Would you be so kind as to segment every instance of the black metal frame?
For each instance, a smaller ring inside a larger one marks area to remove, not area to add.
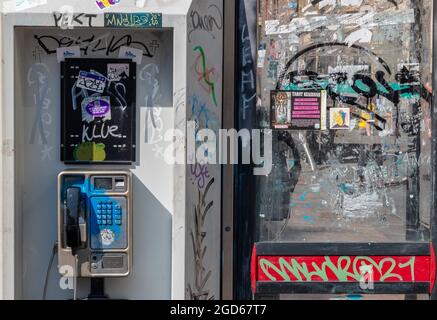
[[[280,283],[268,282],[258,282],[256,285],[256,299],[263,299],[265,295],[296,294],[370,294],[368,293],[377,294],[429,294],[429,283],[425,282],[405,283],[384,283],[376,282],[372,291],[362,289],[359,283],[353,282],[293,282],[284,282]]]
[[[433,46],[432,51],[433,49],[432,59],[433,63],[432,82],[433,93],[432,98],[432,138],[432,165],[433,169],[432,180],[432,211],[430,219],[431,228],[430,229],[431,240],[434,248],[437,248],[437,201],[436,197],[437,193],[437,139],[436,141],[437,133],[437,121],[435,91],[437,88],[437,72],[435,72],[436,68],[437,56],[437,5],[433,0]],[[437,300],[437,289],[435,286],[431,294],[431,299]]]
[[[234,222],[234,299],[252,299],[249,277],[251,248],[255,243],[256,226],[257,222],[254,212],[255,192],[255,179],[252,174],[252,167],[239,165],[236,169],[235,177]],[[378,255],[397,256],[430,256],[437,260],[435,256],[431,254],[430,242],[381,243],[274,243],[257,243],[257,255],[269,256],[294,255],[314,256],[319,255],[359,255],[374,256]],[[255,297],[275,297],[280,294],[287,293],[313,293],[324,294],[352,293],[361,294],[370,292],[361,290],[359,283],[308,282],[302,283],[285,283],[257,282],[256,287],[257,293]],[[235,113],[237,128],[253,128],[255,124],[250,121],[241,121],[240,112],[244,106],[241,102],[242,91],[240,86],[241,80],[240,76],[244,68],[241,55],[246,44],[242,43],[242,37],[243,25],[247,29],[246,11],[248,10],[246,3],[251,0],[238,0],[236,10],[237,24],[237,37],[236,50],[236,73],[237,84],[236,89],[236,108]],[[418,282],[414,283],[375,283],[372,293],[387,294],[430,294],[430,283]],[[431,106],[433,111],[432,116],[432,167],[434,168],[432,176],[432,194],[437,196],[437,138],[437,107],[433,92]],[[433,195],[431,217],[429,233],[432,247],[437,248],[437,199]],[[433,4],[433,56],[434,68],[436,68],[437,56],[437,4]],[[412,233],[407,231],[407,241],[413,241],[418,238],[416,233]],[[437,287],[435,285],[429,298],[437,301]],[[433,88],[437,90],[437,73],[433,71]],[[416,215],[409,220],[410,225],[417,225]],[[251,14],[257,15],[257,10],[252,8]],[[255,75],[257,66],[252,66]],[[250,105],[251,109],[255,110],[255,105]],[[414,207],[408,206],[415,213]]]
[[[234,299],[243,300],[247,300],[252,298],[252,294],[249,270],[250,270],[250,259],[256,235],[256,218],[254,214],[255,208],[255,179],[252,165],[239,165],[235,167],[234,180],[235,180],[234,187],[234,258],[233,267],[234,275],[233,279],[234,285]],[[256,15],[256,5],[254,10],[246,9],[246,0],[236,0],[236,40],[235,47],[236,71],[235,106],[234,115],[236,120],[235,124],[237,128],[244,128],[251,129],[255,127],[255,113],[251,114],[244,120],[240,118],[241,111],[245,107],[242,98],[244,96],[250,97],[256,93],[256,88],[245,90],[241,88],[242,73],[252,71],[256,82],[256,62],[254,56],[251,61],[247,61],[243,55],[249,53],[249,57],[252,44],[250,41],[242,41],[249,33],[249,24],[247,20],[246,11]],[[247,103],[246,107],[255,110],[255,98]],[[239,198],[243,196],[244,200]]]
[[[279,242],[261,242],[256,244],[256,252],[257,256],[326,256],[324,255],[337,256],[341,255],[348,256],[431,256],[430,243],[407,242],[405,243],[301,243]]]

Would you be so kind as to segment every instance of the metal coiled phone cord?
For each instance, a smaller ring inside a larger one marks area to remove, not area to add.
[[[46,274],[44,285],[43,296],[43,300],[46,300],[47,290],[50,273],[53,263],[56,253],[57,255],[57,250],[58,244],[56,241],[53,247],[51,256]]]
[[[56,253],[57,255],[57,250],[58,244],[56,241],[52,249],[52,252],[48,267],[46,273],[46,275],[44,285],[43,296],[43,300],[46,300],[47,294],[48,284],[50,273],[54,260]],[[78,257],[79,256],[75,255],[75,261],[73,274],[74,288],[74,295],[73,300],[77,300],[77,278],[76,273],[78,269]]]
[[[76,301],[77,299],[77,275],[76,277],[78,270],[78,256],[77,254],[73,257],[75,257],[74,269],[73,273],[74,291],[73,300]]]

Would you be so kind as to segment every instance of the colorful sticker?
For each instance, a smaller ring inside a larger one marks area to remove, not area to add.
[[[330,111],[330,129],[333,130],[350,130],[351,126],[350,118],[350,108],[331,108]]]
[[[123,28],[162,28],[162,13],[150,13],[104,13],[104,27]]]
[[[129,64],[108,64],[107,71],[107,77],[108,81],[121,81],[121,80],[129,77]]]
[[[279,91],[271,91],[271,126],[273,129],[288,130],[326,130],[327,124],[327,94],[326,90],[316,91]]]
[[[274,129],[287,129],[291,127],[291,92],[280,91],[275,93],[275,94],[272,98],[274,102]]]
[[[90,72],[80,71],[76,86],[80,88],[100,93],[103,93],[105,89],[106,85],[106,78],[104,77]]]
[[[82,120],[89,123],[99,118],[104,121],[111,120],[111,114],[110,97],[91,97],[85,98],[82,102]]]
[[[74,153],[73,151],[73,156],[76,161],[87,161],[89,162],[104,161],[106,160],[106,156],[105,145],[101,143],[89,142],[83,142],[75,148]]]
[[[122,0],[96,0],[96,3],[98,7],[102,10],[108,8],[117,4]]]
[[[115,234],[112,230],[108,229],[103,229],[102,231],[101,229],[100,235],[102,243],[105,246],[109,246],[114,243],[115,239]]]

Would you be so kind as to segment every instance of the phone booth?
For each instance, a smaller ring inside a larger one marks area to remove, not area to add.
[[[2,189],[0,200],[0,268],[1,278],[0,299],[65,299],[78,298],[151,299],[155,300],[220,297],[220,203],[220,166],[214,165],[193,168],[187,162],[187,121],[194,122],[197,130],[204,128],[218,131],[221,126],[222,96],[222,58],[223,0],[133,1],[49,1],[0,1],[0,57],[3,63],[0,69],[0,136],[4,151],[0,156]]]
[[[239,192],[245,194],[246,199],[236,198],[236,206],[243,215],[236,218],[237,242],[244,238],[242,226],[249,226],[251,243],[236,250],[237,265],[244,266],[244,271],[236,271],[236,296],[241,298],[320,299],[346,299],[393,298],[397,299],[436,298],[435,280],[436,270],[435,244],[437,240],[435,196],[436,162],[435,115],[432,97],[433,79],[433,32],[435,7],[432,1],[354,1],[267,0],[266,1],[239,1],[239,26],[242,37],[240,44],[239,75],[243,85],[239,93],[239,128],[262,128],[265,132],[265,139],[272,138],[272,171],[266,176],[251,177],[248,166],[240,166],[237,173]],[[244,82],[250,73],[256,75],[256,87]],[[250,268],[250,283],[247,275]]]

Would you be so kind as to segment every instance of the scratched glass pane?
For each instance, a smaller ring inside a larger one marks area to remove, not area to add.
[[[432,0],[259,0],[257,91],[258,95],[257,111],[258,125],[262,128],[270,128],[270,90],[328,90],[328,118],[330,108],[350,108],[350,122],[348,130],[330,130],[320,131],[275,130],[273,134],[273,168],[269,176],[257,177],[257,211],[261,241],[303,241],[352,242],[371,241],[389,242],[396,241],[426,241],[429,237],[428,233],[431,199],[431,114],[430,105]]]

